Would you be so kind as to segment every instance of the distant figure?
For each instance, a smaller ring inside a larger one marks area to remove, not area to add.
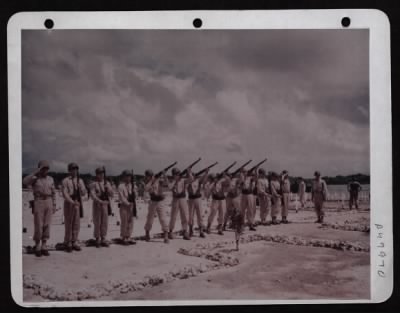
[[[290,222],[287,219],[289,209],[290,195],[290,182],[288,174],[289,174],[287,170],[282,171],[281,182],[282,185],[281,187],[282,195],[282,205],[281,212],[282,218],[281,223],[286,224]]]
[[[355,204],[355,208],[358,209],[358,195],[359,193],[362,189],[361,184],[357,181],[356,181],[354,177],[352,177],[351,182],[348,184],[347,189],[350,194],[349,205],[350,210],[352,210],[353,204]]]
[[[324,215],[323,204],[327,197],[327,191],[328,193],[326,182],[319,177],[321,176],[319,171],[314,172],[315,179],[313,180],[312,187],[312,201],[314,202],[316,215],[317,215],[317,219],[316,223],[323,223]]]
[[[301,209],[303,209],[305,208],[306,200],[306,185],[302,177],[300,177],[299,180],[299,187],[298,192],[299,200],[301,205]],[[297,214],[297,209],[296,212]]]

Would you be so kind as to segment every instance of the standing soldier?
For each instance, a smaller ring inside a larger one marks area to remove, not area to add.
[[[349,203],[349,207],[351,211],[354,203],[355,204],[355,208],[358,209],[358,195],[359,193],[362,189],[361,184],[357,181],[356,181],[354,177],[352,177],[351,182],[348,184],[347,189],[350,194]]]
[[[85,197],[87,194],[86,188],[84,184],[82,179],[79,178],[78,174],[79,166],[75,163],[70,163],[68,166],[69,175],[62,182],[62,192],[64,199],[64,216],[65,234],[64,241],[65,249],[68,253],[73,251],[71,250],[80,251],[81,249],[77,242],[80,228],[80,210],[83,210],[82,206],[82,197]]]
[[[262,168],[258,170],[259,176],[257,180],[257,195],[259,200],[260,206],[260,214],[261,224],[263,225],[267,225],[267,219],[269,211],[269,199],[271,195],[270,196],[269,189],[269,183],[267,177],[266,179],[266,174],[265,170]]]
[[[223,230],[222,228],[224,220],[224,213],[226,209],[226,203],[224,191],[224,184],[226,184],[228,177],[226,173],[223,173],[216,176],[211,186],[211,196],[212,194],[211,210],[208,219],[207,229],[207,233],[210,234],[211,232],[211,226],[215,217],[216,213],[218,212],[217,222],[218,222],[217,230],[219,235],[223,235]]]
[[[280,206],[282,196],[280,194],[281,186],[278,178],[278,174],[272,171],[271,176],[271,181],[270,185],[271,195],[272,211],[271,209],[272,220],[272,224],[275,225],[279,224],[277,218],[279,211],[279,204]]]
[[[286,224],[290,222],[287,219],[289,209],[290,197],[290,181],[288,176],[288,172],[289,171],[285,170],[282,173],[282,206],[281,211],[282,219],[281,223]]]
[[[49,161],[41,160],[38,165],[38,170],[22,179],[24,184],[32,186],[34,198],[33,204],[34,224],[34,234],[33,238],[35,242],[35,254],[38,258],[42,255],[49,256],[48,249],[46,243],[50,236],[50,227],[52,214],[56,211],[56,192],[53,177],[48,176],[49,166]]]
[[[164,243],[169,243],[168,234],[168,225],[166,219],[166,208],[165,197],[163,191],[163,186],[166,180],[165,171],[158,175],[153,174],[152,170],[145,170],[145,191],[149,193],[150,197],[148,208],[148,212],[146,220],[145,229],[146,234],[145,239],[146,241],[150,241],[150,231],[152,227],[156,211],[160,222],[164,237]]]
[[[316,214],[318,219],[317,219],[316,223],[323,223],[324,215],[323,205],[325,200],[326,200],[327,192],[328,192],[326,182],[319,177],[321,176],[319,171],[314,172],[315,179],[313,180],[312,189],[312,201],[314,202]]]
[[[302,177],[300,177],[299,180],[299,186],[298,193],[299,199],[301,206],[302,210],[303,209],[305,208],[306,200],[306,185]],[[297,209],[296,212],[297,214]]]
[[[110,183],[105,180],[105,172],[104,167],[100,167],[95,170],[96,176],[96,180],[92,184],[90,188],[90,193],[93,200],[93,216],[94,232],[94,236],[96,240],[96,247],[99,248],[100,246],[107,247],[110,245],[106,240],[108,225],[108,207],[110,204],[110,199],[113,195],[113,191]]]
[[[255,178],[254,178],[252,173],[248,173],[244,168],[241,174],[240,182],[241,180],[241,213],[243,218],[247,217],[247,222],[250,230],[255,231],[256,229],[254,224],[255,210],[255,198],[253,193],[256,186],[255,182]],[[254,170],[257,171],[257,169]]]
[[[201,238],[205,237],[204,230],[205,232],[205,227],[203,221],[201,201],[202,194],[201,193],[202,188],[207,178],[208,169],[203,176],[199,177],[195,175],[190,174],[191,176],[191,180],[188,185],[188,193],[189,201],[188,199],[189,209],[189,237],[193,236],[194,215],[196,212],[197,221]]]
[[[136,208],[136,196],[133,183],[133,172],[128,170],[124,170],[121,175],[122,179],[118,187],[118,191],[120,203],[119,205],[120,213],[121,226],[120,231],[120,236],[123,244],[128,246],[133,230],[133,224],[134,212]]]
[[[174,239],[173,231],[175,226],[176,219],[178,210],[180,214],[180,218],[183,232],[183,239],[190,240],[190,237],[188,231],[188,207],[186,197],[186,189],[189,182],[190,184],[190,178],[188,179],[181,177],[181,171],[176,167],[172,169],[173,180],[172,187],[172,192],[173,198],[171,208],[171,212],[169,228],[169,233],[168,235],[169,239]],[[190,174],[190,169],[188,171]]]
[[[224,218],[223,230],[225,231],[226,229],[227,224],[228,220],[232,219],[240,210],[240,180],[239,176],[240,174],[239,173],[231,177],[228,181],[228,190],[226,200],[226,210]]]

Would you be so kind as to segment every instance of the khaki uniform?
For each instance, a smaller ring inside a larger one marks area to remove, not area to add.
[[[91,189],[90,193],[93,200],[93,207],[92,211],[93,215],[94,233],[94,237],[97,239],[101,237],[104,241],[107,235],[108,225],[108,204],[103,204],[100,198],[103,193],[106,192],[110,199],[113,195],[112,188],[110,182],[100,181],[96,181],[92,183],[90,190]],[[105,190],[107,186],[107,191]]]
[[[150,200],[148,208],[148,212],[144,228],[148,233],[151,229],[153,224],[154,218],[156,211],[161,225],[162,231],[168,232],[168,225],[166,217],[166,213],[167,205],[165,201],[165,197],[162,190],[162,185],[163,179],[156,179],[154,182],[150,182],[145,185],[145,191],[150,194]]]
[[[259,201],[260,207],[260,216],[261,222],[266,222],[269,212],[270,205],[269,204],[270,197],[269,194],[269,183],[267,178],[259,178],[257,181],[257,193]]]
[[[80,204],[75,206],[75,202],[72,198],[78,189],[79,188],[81,198],[86,197],[87,193],[85,186],[81,178],[78,183],[78,179],[71,176],[67,176],[62,182],[62,192],[64,199],[64,220],[65,230],[64,243],[68,245],[68,244],[73,243],[78,240],[78,237],[80,229]]]
[[[50,228],[52,215],[56,208],[56,192],[53,178],[49,176],[44,177],[40,177],[33,174],[25,177],[23,181],[24,185],[31,185],[33,190],[34,200],[34,231],[33,240],[37,243],[41,240],[46,241],[50,238]]]
[[[224,219],[224,213],[226,209],[226,202],[224,192],[224,188],[223,184],[225,183],[225,179],[219,179],[212,185],[211,189],[212,199],[211,206],[211,210],[208,219],[208,225],[212,225],[214,218],[218,211],[218,215],[217,220],[219,228],[221,226],[222,226]]]
[[[119,207],[121,224],[120,231],[120,238],[130,238],[132,234],[134,221],[133,216],[134,202],[130,202],[129,200],[134,198],[134,189],[131,183],[125,184],[127,183],[120,183],[118,187],[118,191],[120,204]]]
[[[240,180],[237,178],[233,178],[229,180],[229,185],[226,200],[226,210],[224,218],[224,225],[226,225],[229,219],[234,213],[235,211],[239,212],[241,207],[240,206]]]
[[[188,202],[189,206],[189,225],[193,227],[194,221],[194,214],[196,214],[198,227],[202,230],[204,228],[202,207],[201,206],[201,189],[202,185],[199,178],[194,178],[194,180],[188,184],[188,192],[189,198]]]
[[[299,196],[299,200],[301,204],[302,208],[304,208],[306,203],[306,186],[304,181],[301,181],[299,185],[299,190],[298,194]]]
[[[172,191],[173,197],[171,207],[171,213],[169,227],[169,232],[173,232],[175,225],[178,211],[179,211],[182,229],[185,233],[188,229],[188,218],[189,214],[188,209],[188,204],[186,198],[186,188],[188,180],[180,178],[172,184]]]
[[[253,193],[255,186],[255,182],[252,176],[245,176],[244,178],[242,174],[241,183],[242,188],[241,193],[242,193],[241,200],[241,213],[244,219],[246,217],[249,225],[254,225],[255,209],[256,208],[255,201],[255,197]]]
[[[323,218],[324,214],[323,205],[326,198],[327,192],[328,192],[326,182],[320,178],[319,182],[318,180],[313,180],[312,189],[313,200],[314,202],[316,214],[318,218],[322,216]]]
[[[282,182],[282,204],[281,213],[282,217],[287,217],[288,215],[289,206],[290,200],[290,182],[289,178],[286,177]]]
[[[275,180],[272,180],[270,185],[271,193],[272,198],[271,199],[272,206],[271,215],[273,219],[276,219],[278,215],[279,211],[279,207],[281,202],[280,199],[279,195],[281,187],[279,181]]]

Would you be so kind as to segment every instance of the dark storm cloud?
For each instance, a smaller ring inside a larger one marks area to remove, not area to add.
[[[51,159],[55,168],[62,171],[70,160],[80,163],[81,168],[92,171],[95,166],[105,164],[110,171],[120,172],[121,168],[134,166],[137,173],[148,167],[161,168],[169,160],[177,160],[185,165],[201,154],[204,161],[228,163],[233,159],[261,159],[268,155],[268,166],[278,169],[283,167],[294,173],[305,176],[317,168],[328,174],[345,174],[352,171],[369,172],[369,121],[368,30],[259,30],[209,31],[99,30],[64,30],[48,31],[22,31],[22,77],[23,161],[24,167],[34,166],[39,158]]]

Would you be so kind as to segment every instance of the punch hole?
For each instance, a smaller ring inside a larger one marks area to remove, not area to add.
[[[48,29],[52,29],[54,26],[54,21],[51,19],[46,19],[44,23],[45,27]]]
[[[193,20],[193,26],[196,28],[201,28],[202,24],[202,20],[199,18],[197,18]]]
[[[342,26],[345,27],[349,27],[351,22],[351,19],[348,17],[343,17],[341,21]]]

